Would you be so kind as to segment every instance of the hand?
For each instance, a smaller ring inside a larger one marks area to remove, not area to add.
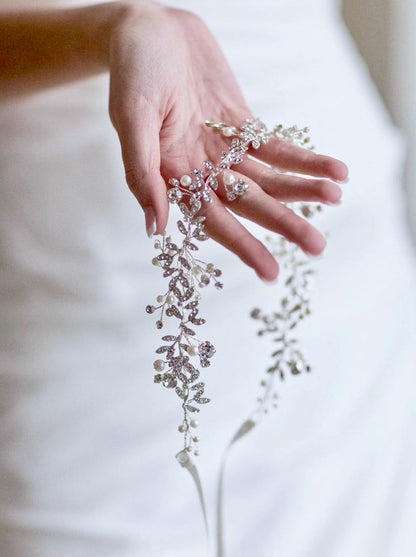
[[[168,216],[168,203],[166,193],[166,180],[170,177],[180,177],[206,160],[217,162],[222,150],[227,150],[229,141],[204,125],[206,119],[238,126],[252,115],[220,49],[204,23],[192,13],[165,7],[148,1],[137,4],[125,4],[124,16],[113,33],[110,44],[110,116],[120,138],[127,182],[145,212],[146,228],[159,234],[165,232]],[[293,201],[314,201],[337,204],[342,194],[341,189],[331,181],[344,181],[349,171],[342,162],[275,140],[253,152],[257,160],[247,159],[232,171],[238,177],[243,177],[249,185],[249,192],[232,202],[228,202],[221,188],[213,195],[213,202],[204,206],[207,234],[237,255],[264,280],[274,280],[278,273],[278,265],[266,247],[258,240],[230,213],[229,209],[298,244],[306,252],[316,256],[322,252],[326,243],[324,237],[311,225],[281,203]],[[319,179],[279,175],[266,165],[272,165],[281,169]]]

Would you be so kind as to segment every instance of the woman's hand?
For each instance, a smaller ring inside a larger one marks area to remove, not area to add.
[[[128,185],[144,209],[147,231],[163,233],[167,225],[168,207],[165,182],[170,177],[179,177],[195,168],[199,168],[204,160],[218,161],[220,153],[230,145],[226,138],[203,125],[206,119],[238,126],[252,115],[220,49],[204,23],[193,14],[147,2],[133,5],[126,4],[125,17],[114,33],[110,48],[110,116],[119,134]],[[213,202],[204,206],[206,220],[205,229],[210,236],[236,254],[265,280],[274,280],[279,272],[276,261],[263,244],[258,240],[230,213],[228,209],[294,241],[306,252],[316,255],[322,252],[326,243],[324,238],[313,226],[280,203],[298,200],[337,204],[341,197],[341,188],[329,180],[342,181],[347,178],[347,168],[342,162],[275,140],[253,152],[258,160],[247,159],[232,171],[238,177],[243,177],[250,187],[245,195],[229,203],[221,186],[213,196]],[[320,178],[308,179],[278,174],[264,163],[289,171]]]
[[[217,162],[222,150],[227,149],[229,141],[204,125],[205,119],[240,126],[251,114],[221,51],[204,23],[192,13],[165,7],[147,0],[113,2],[72,9],[22,10],[0,11],[0,97],[8,98],[86,77],[110,69],[110,116],[120,138],[127,181],[144,210],[147,230],[163,233],[167,224],[168,208],[165,179],[179,177],[208,160]],[[297,200],[337,203],[341,196],[341,189],[331,181],[343,181],[348,174],[344,163],[275,140],[253,152],[257,160],[245,160],[234,174],[244,176],[250,187],[245,195],[229,204],[221,188],[214,194],[212,204],[205,205],[206,230],[210,236],[235,253],[264,279],[273,280],[278,274],[278,265],[264,245],[251,235],[241,223],[229,213],[228,208],[270,230],[282,234],[309,253],[318,254],[324,249],[325,241],[321,234],[308,223],[285,207],[282,202]],[[289,171],[319,178],[315,180],[275,174],[265,163]]]

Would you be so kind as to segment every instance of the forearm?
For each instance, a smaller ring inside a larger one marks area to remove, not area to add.
[[[127,16],[129,5],[122,2],[111,2],[81,8],[13,11],[0,11],[0,97],[5,98],[90,76],[108,70],[109,54],[111,38],[115,30]]]

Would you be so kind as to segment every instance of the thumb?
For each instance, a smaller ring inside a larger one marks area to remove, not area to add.
[[[145,212],[145,224],[147,233],[150,238],[154,233],[161,234],[165,231],[168,218],[169,206],[166,194],[166,185],[160,173],[160,145],[159,141],[160,123],[159,117],[147,104],[141,107],[136,105],[134,110],[118,119],[117,128],[120,140],[127,184]]]

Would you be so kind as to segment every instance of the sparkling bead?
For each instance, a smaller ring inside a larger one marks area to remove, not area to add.
[[[161,295],[158,295],[156,299],[158,303],[162,303],[164,299],[165,298]]]
[[[182,424],[178,426],[178,430],[180,433],[184,433],[186,430],[186,429],[185,425]]]
[[[227,126],[222,129],[222,134],[226,137],[230,137],[234,135],[235,133],[235,129]]]
[[[160,383],[162,381],[163,377],[161,374],[156,374],[154,377],[154,382],[156,383]]]
[[[262,387],[265,387],[267,383],[266,380],[262,380],[260,384],[261,384]]]
[[[192,449],[189,445],[187,448],[186,446],[186,451],[189,452],[193,451],[192,450]]]
[[[201,283],[206,286],[207,285],[209,284],[210,280],[208,276],[204,274],[202,274],[200,279]]]
[[[154,313],[155,309],[154,306],[151,305],[147,305],[146,307],[146,311],[149,315],[150,314]]]
[[[192,439],[194,443],[198,443],[200,440],[201,439],[197,436],[193,437]]]
[[[195,456],[199,456],[199,451],[197,450],[195,450],[194,453]]]
[[[158,329],[162,329],[163,327],[163,322],[160,320],[159,319],[156,323],[156,328]]]
[[[233,187],[233,192],[238,196],[240,196],[247,192],[248,188],[248,184],[242,180],[239,180]]]
[[[215,269],[215,265],[211,263],[208,263],[206,267],[206,271],[209,273],[212,273]]]
[[[165,374],[165,376],[162,382],[163,386],[167,388],[175,388],[177,385],[177,379],[168,374]]]
[[[158,257],[156,257],[152,259],[152,264],[155,266],[160,266],[160,261],[156,258]]]
[[[187,187],[191,185],[192,183],[192,178],[188,175],[183,175],[180,180],[180,182],[183,186]]]
[[[225,172],[223,178],[224,184],[229,186],[233,185],[236,181],[236,178],[234,174],[227,172]]]
[[[193,419],[190,422],[191,427],[193,428],[197,428],[199,426],[199,422],[197,420]]]
[[[163,360],[159,359],[155,361],[154,360],[153,366],[156,371],[163,371],[165,367],[165,363]]]
[[[168,198],[171,203],[179,203],[181,200],[183,196],[182,192],[177,188],[173,188],[168,191]]]
[[[159,240],[156,240],[154,243],[154,247],[155,249],[159,249],[161,248],[161,244]]]
[[[207,341],[203,342],[199,345],[199,354],[204,357],[210,358],[214,355],[216,351],[214,346],[211,342]]]
[[[197,346],[189,346],[188,349],[188,354],[191,356],[195,356],[197,355],[199,351]]]

